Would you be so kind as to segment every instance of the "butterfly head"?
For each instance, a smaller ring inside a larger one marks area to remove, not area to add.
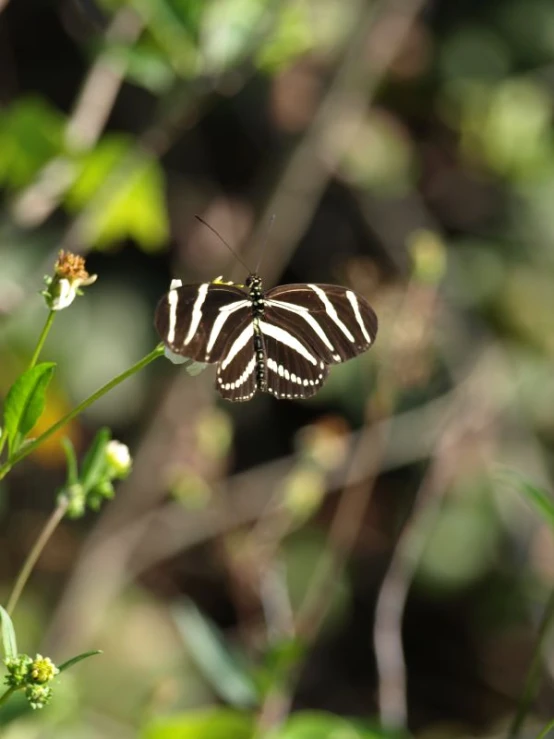
[[[246,280],[245,285],[251,290],[262,290],[262,280],[259,275],[255,273],[251,273]]]

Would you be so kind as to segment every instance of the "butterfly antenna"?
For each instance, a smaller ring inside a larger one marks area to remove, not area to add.
[[[250,275],[250,271],[251,272],[249,268],[243,260],[239,255],[230,245],[219,233],[215,228],[214,228],[200,216],[195,214],[195,218],[201,223],[209,229],[228,249],[235,257],[245,268]]]
[[[264,242],[262,246],[259,259],[256,268],[255,273],[258,274],[260,269],[263,258],[265,256],[267,245],[269,241],[269,237],[276,217],[274,213],[270,218]]]

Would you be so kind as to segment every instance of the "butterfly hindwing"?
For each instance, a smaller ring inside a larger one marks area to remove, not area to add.
[[[220,360],[224,355],[230,334],[236,330],[236,325],[251,317],[251,304],[247,294],[237,286],[214,283],[204,283],[193,285],[186,285],[172,289],[161,299],[157,307],[155,317],[155,325],[164,342],[173,352],[200,362],[212,363]]]
[[[280,399],[290,399],[307,398],[313,396],[323,384],[328,374],[328,367],[323,361],[309,346],[297,332],[289,330],[287,326],[261,319],[259,325],[264,347],[266,371],[266,386],[267,392]]]
[[[251,399],[257,390],[256,375],[256,357],[254,349],[254,326],[252,320],[244,320],[236,329],[229,338],[225,348],[224,354],[218,365],[216,377],[216,387],[221,396],[225,399],[233,401],[245,401]]]
[[[268,321],[277,322],[300,337],[328,364],[332,364],[345,361],[365,351],[373,344],[377,331],[377,317],[365,299],[351,290],[337,285],[294,284],[275,287],[266,293],[266,317]]]

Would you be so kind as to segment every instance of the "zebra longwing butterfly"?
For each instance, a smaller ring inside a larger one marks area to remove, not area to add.
[[[278,398],[307,398],[315,394],[324,383],[329,371],[329,365],[346,361],[370,348],[377,334],[377,317],[365,299],[351,290],[337,285],[313,284],[294,284],[277,286],[264,293],[261,277],[254,273],[249,275],[244,289],[238,285],[215,282],[176,287],[160,300],[155,313],[156,328],[165,345],[174,353],[199,362],[217,364],[216,388],[223,398],[232,401],[248,401],[258,391],[267,392]]]

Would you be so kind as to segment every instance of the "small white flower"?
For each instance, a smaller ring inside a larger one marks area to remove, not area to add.
[[[108,465],[117,477],[123,477],[131,470],[132,460],[129,449],[126,445],[116,440],[110,440],[106,446],[105,455],[106,453],[106,461]]]
[[[97,276],[88,274],[83,257],[61,251],[55,267],[55,273],[53,277],[45,277],[46,288],[42,293],[50,310],[57,311],[64,309],[70,306],[77,295],[81,295],[80,288],[96,282]]]
[[[77,287],[71,284],[69,280],[65,278],[53,282],[49,295],[50,301],[49,306],[51,309],[56,311],[61,310],[71,305],[77,294]]]

